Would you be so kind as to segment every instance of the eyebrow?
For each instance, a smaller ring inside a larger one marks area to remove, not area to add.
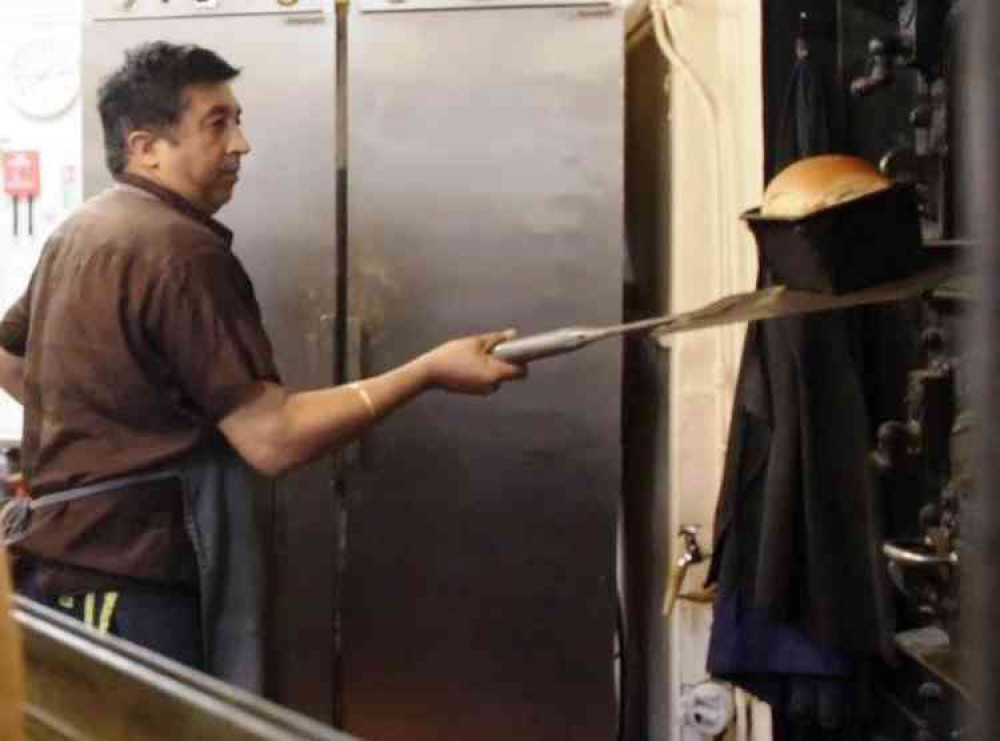
[[[235,118],[241,118],[243,111],[240,106],[233,107],[222,104],[218,105],[214,106],[205,113],[201,120],[203,122],[215,116],[220,114],[228,116],[235,111]]]

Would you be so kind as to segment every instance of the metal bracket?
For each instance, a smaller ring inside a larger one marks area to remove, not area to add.
[[[480,10],[502,8],[508,9],[519,8],[551,8],[585,6],[602,6],[610,9],[616,4],[608,0],[360,0],[361,11],[366,13],[411,12],[443,10]]]
[[[86,21],[121,21],[192,17],[199,18],[247,15],[268,15],[287,16],[301,14],[322,14],[324,10],[324,0],[96,0],[86,0],[84,11]]]

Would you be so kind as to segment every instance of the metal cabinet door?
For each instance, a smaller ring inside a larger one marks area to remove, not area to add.
[[[488,401],[431,392],[387,420],[363,441],[360,469],[350,475],[346,567],[343,580],[342,719],[346,731],[374,739],[601,739],[614,733],[613,648],[616,513],[620,479],[620,346],[610,343],[535,365],[528,380],[506,387]],[[623,257],[623,35],[620,10],[607,8],[498,8],[436,12],[366,12],[355,6],[348,27],[348,215],[349,303],[364,327],[366,374],[382,372],[453,336],[513,326],[526,333],[576,323],[618,322],[621,316]]]
[[[276,0],[239,0],[239,15],[225,12],[233,3],[192,11],[180,0],[171,4],[140,2],[125,11],[117,0],[87,0],[84,38],[85,132],[85,189],[91,196],[111,183],[103,162],[102,135],[96,109],[96,91],[101,78],[123,61],[123,51],[140,42],[162,39],[178,43],[196,43],[214,50],[243,71],[233,86],[244,110],[244,130],[254,150],[246,159],[234,199],[217,216],[235,232],[234,248],[252,278],[284,380],[293,388],[322,387],[334,382],[332,327],[337,297],[337,208],[335,19],[331,13],[275,13]],[[334,591],[335,535],[331,464],[325,461],[291,475],[258,498],[271,584],[268,623],[268,695],[322,720],[332,721],[334,660]],[[297,8],[320,7],[320,2],[301,0]]]

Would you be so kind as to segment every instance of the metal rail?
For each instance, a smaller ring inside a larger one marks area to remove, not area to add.
[[[28,739],[99,739],[103,741],[193,739],[254,741],[277,740],[347,741],[350,737],[312,720],[125,641],[98,633],[93,629],[23,597],[15,596],[12,614],[22,633],[26,670],[26,698],[25,717]]]

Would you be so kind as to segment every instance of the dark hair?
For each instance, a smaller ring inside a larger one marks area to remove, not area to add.
[[[184,90],[189,85],[228,82],[240,72],[212,51],[193,45],[177,45],[159,41],[141,45],[126,52],[125,63],[104,80],[98,92],[98,105],[104,133],[106,165],[113,174],[120,174],[128,163],[127,138],[135,130],[147,130],[167,136],[171,127],[178,123],[186,105]]]

